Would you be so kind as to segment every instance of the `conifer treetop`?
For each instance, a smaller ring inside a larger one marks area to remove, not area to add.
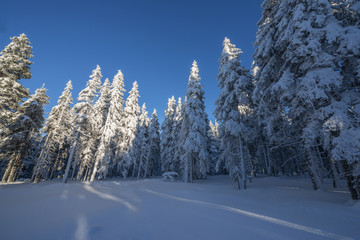
[[[192,64],[192,66],[189,78],[189,82],[192,81],[200,81],[201,77],[200,79],[199,73],[199,69],[196,61],[194,60]]]
[[[11,37],[11,42],[5,49],[1,51],[0,60],[0,74],[4,74],[14,80],[25,79],[30,79],[32,75],[30,71],[30,66],[33,62],[28,59],[33,57],[32,52],[32,47],[30,42],[24,33],[19,36]]]
[[[223,48],[220,60],[219,60],[221,64],[224,64],[224,62],[229,61],[234,58],[238,58],[239,62],[240,60],[239,58],[241,53],[243,53],[240,48],[236,48],[236,46],[230,42],[230,38],[229,40],[226,36],[223,42]]]

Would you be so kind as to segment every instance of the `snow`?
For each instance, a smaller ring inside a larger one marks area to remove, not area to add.
[[[180,182],[164,182],[159,179],[153,179],[133,181],[113,180],[89,183],[78,182],[66,184],[55,181],[37,183],[0,184],[0,225],[1,239],[74,239],[78,240],[93,239],[278,239],[359,239],[360,235],[359,225],[360,215],[360,208],[357,202],[350,200],[350,195],[342,181],[340,188],[333,190],[329,181],[324,183],[324,191],[312,191],[309,179],[304,177],[255,178],[246,191],[238,191],[228,176],[214,176],[191,184]]]

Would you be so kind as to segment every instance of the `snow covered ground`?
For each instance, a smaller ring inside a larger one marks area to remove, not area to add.
[[[189,184],[178,182],[163,182],[158,179],[126,181],[118,180],[89,183],[71,183],[65,184],[55,181],[36,184],[26,183],[0,185],[0,240],[15,239],[76,239],[80,240],[91,239],[165,239],[225,239],[278,239],[360,239],[360,204],[352,201],[344,183],[336,190],[330,188],[330,184],[325,184],[326,191],[312,191],[309,179],[303,177],[291,178],[256,178],[246,191],[239,191],[227,176],[213,176],[207,180]]]

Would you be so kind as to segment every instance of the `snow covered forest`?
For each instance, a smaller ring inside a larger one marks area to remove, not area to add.
[[[346,180],[352,199],[360,200],[360,2],[356,0],[265,0],[256,38],[252,69],[246,69],[241,63],[241,50],[226,37],[223,42],[223,49],[219,57],[218,85],[221,91],[215,103],[215,122],[209,122],[205,107],[204,91],[201,82],[201,72],[195,60],[190,69],[186,94],[177,99],[173,96],[169,98],[164,120],[160,125],[155,108],[150,116],[145,104],[139,105],[138,83],[134,82],[125,100],[124,73],[119,70],[112,80],[104,79],[100,66],[96,66],[89,77],[85,87],[74,100],[71,80],[67,83],[55,106],[44,120],[43,106],[49,103],[45,85],[32,94],[20,84],[31,79],[32,49],[31,43],[25,34],[11,38],[11,42],[0,53],[0,180],[5,183],[28,179],[35,183],[46,180],[79,181],[91,182],[116,177],[135,179],[150,178],[160,176],[164,173],[176,172],[185,183],[205,178],[210,175],[228,174],[239,189],[246,189],[259,176],[290,176],[309,175],[314,190],[322,189],[325,179],[331,179],[333,187],[337,187],[340,180]]]

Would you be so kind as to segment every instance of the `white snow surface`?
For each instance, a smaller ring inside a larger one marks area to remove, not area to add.
[[[274,239],[278,240],[289,239],[360,239],[360,208],[358,202],[352,201],[344,183],[337,189],[331,189],[330,182],[325,182],[323,191],[312,191],[310,179],[303,177],[288,178],[284,177],[255,178],[246,191],[238,191],[228,176],[214,176],[194,183],[172,182],[164,182],[159,179],[139,180],[112,180],[89,183],[76,182],[65,184],[55,181],[38,183],[0,184],[0,238],[4,240],[19,239],[74,239],[78,240],[95,239],[173,239],[247,239]]]

